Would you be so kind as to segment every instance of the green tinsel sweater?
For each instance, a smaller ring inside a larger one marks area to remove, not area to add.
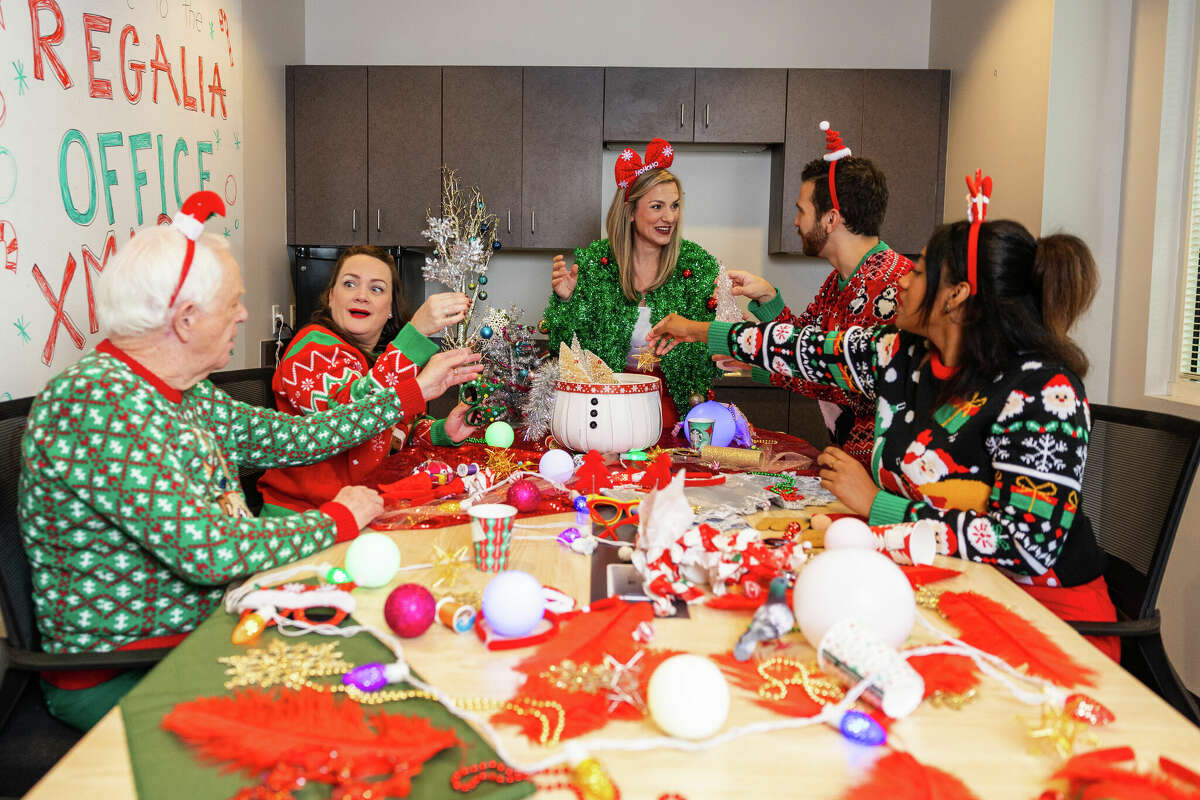
[[[32,565],[35,609],[44,649],[49,652],[108,651],[139,640],[191,631],[216,607],[229,580],[297,560],[358,532],[350,511],[336,502],[306,513],[268,519],[227,516],[216,500],[223,491],[241,493],[236,462],[265,467],[305,463],[328,457],[396,423],[401,417],[401,398],[390,389],[373,392],[359,402],[305,417],[244,405],[204,380],[180,394],[107,341],[48,383],[31,408],[23,444],[18,510],[25,546]],[[233,480],[221,464],[222,453]]]
[[[548,329],[550,352],[555,355],[562,341],[570,345],[573,335],[578,335],[581,346],[595,353],[615,371],[625,371],[633,331],[638,315],[638,303],[627,299],[621,289],[616,261],[606,238],[574,251],[574,263],[578,264],[578,282],[570,299],[565,302],[552,292],[544,316]],[[706,304],[713,293],[718,270],[717,260],[695,243],[683,239],[676,269],[663,286],[645,295],[653,325],[672,312],[693,320],[712,321],[715,314]],[[690,407],[689,398],[693,393],[706,394],[719,371],[710,358],[703,342],[681,344],[663,357],[659,367],[665,377],[668,389],[682,420]]]

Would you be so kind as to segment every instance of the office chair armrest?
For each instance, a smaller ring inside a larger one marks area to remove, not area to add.
[[[1160,620],[1155,617],[1146,619],[1134,620],[1125,620],[1113,622],[1066,621],[1075,631],[1084,636],[1109,636],[1132,637],[1153,635],[1160,632]]]
[[[124,669],[148,667],[157,664],[174,648],[160,648],[158,649],[132,650],[90,653],[53,654],[17,649],[8,649],[7,654],[9,666],[21,669],[44,671],[88,670],[97,669]]]

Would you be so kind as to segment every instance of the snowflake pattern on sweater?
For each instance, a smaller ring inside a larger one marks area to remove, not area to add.
[[[766,304],[751,303],[749,309],[761,321],[774,321],[793,326],[814,326],[827,330],[888,324],[894,318],[897,308],[898,281],[914,267],[912,261],[880,242],[863,257],[856,271],[843,286],[839,272],[833,270],[807,308],[799,315],[793,314],[778,295]],[[785,359],[774,360],[768,373],[755,373],[755,378],[818,399],[830,436],[830,440],[865,465],[869,465],[874,440],[875,404],[867,398],[841,388],[804,380],[792,373]],[[789,335],[791,330],[776,326],[774,330],[779,335]]]
[[[233,579],[299,559],[333,543],[338,533],[334,517],[319,511],[271,519],[231,517],[217,501],[224,492],[242,493],[236,478],[238,463],[266,467],[323,459],[400,420],[401,408],[394,392],[372,392],[357,403],[305,419],[237,402],[205,380],[180,394],[171,390],[106,341],[51,381],[32,403],[23,442],[18,512],[24,543],[32,566],[35,610],[44,650],[51,652],[110,651],[147,638],[192,631],[219,603],[224,585]]]
[[[1091,421],[1082,382],[1064,366],[1016,357],[969,396],[938,405],[940,386],[928,363],[929,347],[922,337],[881,327],[829,331],[773,322],[712,325],[709,349],[767,369],[783,361],[798,379],[853,392],[874,403],[875,438],[870,471],[880,489],[870,514],[873,525],[932,518],[947,525],[959,557],[995,565],[1021,582],[1050,586],[1075,586],[1099,576],[1103,561],[1086,517],[1078,510]],[[773,334],[786,325],[787,336]]]
[[[272,383],[278,409],[293,415],[308,415],[355,402],[374,392],[385,389],[396,393],[404,410],[404,420],[397,427],[407,438],[412,432],[413,421],[424,412],[426,404],[416,379],[418,371],[438,349],[436,345],[407,324],[371,365],[359,351],[324,326],[311,325],[301,329],[276,370]],[[383,461],[390,451],[391,431],[384,431],[358,445],[318,463],[269,470],[258,483],[266,503],[294,511],[309,510],[329,501],[345,485],[358,484]]]

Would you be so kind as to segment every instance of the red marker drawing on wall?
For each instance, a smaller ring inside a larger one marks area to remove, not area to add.
[[[59,296],[56,298],[37,264],[34,264],[32,272],[35,280],[54,313],[47,341],[42,353],[42,361],[46,366],[50,366],[56,344],[59,325],[64,326],[77,349],[82,350],[84,346],[84,338],[64,308],[68,290],[73,277],[77,264],[73,254],[69,254],[65,268]]]
[[[224,9],[219,9],[219,25],[222,31],[226,34],[230,63],[230,67],[234,67],[234,62],[232,54],[231,35],[228,19]]]
[[[17,269],[18,257],[18,241],[15,227],[11,221],[7,220],[0,220],[0,245],[3,245],[5,256],[5,268],[15,273]]]

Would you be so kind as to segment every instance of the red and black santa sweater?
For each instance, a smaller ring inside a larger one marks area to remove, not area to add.
[[[927,340],[883,326],[829,331],[782,322],[732,324],[716,322],[710,326],[708,344],[712,354],[728,355],[774,373],[838,388],[864,397],[875,403],[875,440],[869,470],[880,489],[871,510],[870,523],[880,525],[927,518],[946,523],[950,548],[960,557],[1000,567],[1018,582],[1051,587],[1082,585],[1100,576],[1104,559],[1079,504],[1090,425],[1089,409],[1081,380],[1063,366],[1019,354],[966,394],[940,404],[941,381],[932,374]]]

